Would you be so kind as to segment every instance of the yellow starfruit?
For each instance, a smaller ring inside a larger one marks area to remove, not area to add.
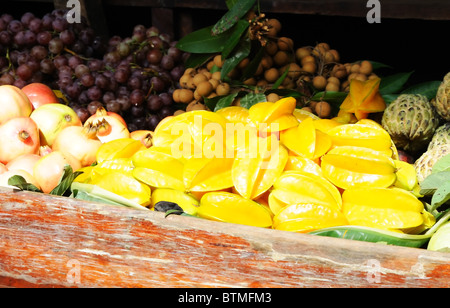
[[[248,109],[241,106],[230,106],[228,107],[222,108],[216,111],[216,113],[222,116],[231,123],[232,123],[253,124],[250,120],[249,114],[249,110]]]
[[[284,171],[295,171],[295,170],[314,174],[320,176],[322,176],[322,171],[320,167],[315,161],[308,158],[303,157],[294,155],[289,155]]]
[[[173,202],[180,206],[185,213],[196,216],[199,204],[199,201],[191,195],[182,191],[168,188],[157,188],[152,191],[151,198],[151,205],[154,209],[155,204],[161,201]]]
[[[332,144],[331,139],[327,134],[315,128],[312,118],[309,118],[304,120],[296,126],[285,130],[280,133],[280,142],[297,155],[311,159],[315,159],[323,155],[328,151]]]
[[[110,160],[120,158],[129,158],[137,152],[146,148],[140,141],[130,138],[119,138],[102,144],[97,151],[96,156],[97,164],[105,160]]]
[[[272,226],[272,217],[270,211],[264,206],[252,200],[247,199],[237,194],[226,192],[208,192],[200,199],[200,205],[197,210],[197,215],[201,217],[217,221],[261,227],[268,228]]]
[[[355,78],[350,81],[350,86],[349,93],[345,99],[341,104],[340,109],[346,112],[354,114],[358,120],[363,118],[367,118],[369,113],[381,112],[385,110],[386,104],[382,96],[378,91],[381,79],[379,78],[370,79],[362,81]]]
[[[274,103],[270,102],[261,102],[254,105],[249,109],[249,117],[253,124],[257,127],[258,131],[263,133],[272,132],[278,132],[297,125],[299,120],[293,115],[293,113],[296,107],[296,99],[292,97],[285,97]]]
[[[396,178],[395,172],[396,170],[394,160],[381,152],[369,148],[350,146],[338,146],[331,150],[321,158],[321,166],[323,174],[326,178],[339,188],[346,189],[353,187],[389,187],[395,182]]]
[[[425,210],[422,202],[412,194],[402,189],[396,188],[389,188],[371,187],[369,188],[350,188],[344,191],[342,196],[343,204],[343,212],[351,225],[355,225],[371,227],[382,229],[406,229],[418,227],[425,222],[423,213]]]
[[[319,229],[344,225],[348,225],[348,222],[344,215],[336,207],[325,204],[307,203],[299,203],[295,204],[292,204],[284,208],[275,215],[273,219],[273,228],[280,230],[307,233]]]
[[[249,151],[238,151],[234,160],[231,171],[233,184],[238,193],[245,198],[253,200],[268,190],[283,171],[287,162],[288,154],[287,150],[278,140],[275,136],[271,135],[265,138],[259,137],[252,137],[255,142],[251,147]]]

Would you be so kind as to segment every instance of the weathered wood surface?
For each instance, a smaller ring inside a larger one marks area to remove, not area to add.
[[[0,188],[0,286],[7,287],[450,287],[450,254],[432,252],[422,249],[406,248],[294,233],[216,222],[195,218],[172,215],[165,218],[163,212],[141,211],[66,198]]]

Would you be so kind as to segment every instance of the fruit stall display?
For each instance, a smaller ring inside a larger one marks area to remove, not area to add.
[[[237,1],[216,24],[195,31],[176,41],[155,27],[135,26],[129,38],[111,37],[105,44],[86,23],[69,24],[62,9],[38,17],[29,12],[17,19],[7,13],[0,16],[0,190],[1,194],[0,237],[0,285],[51,286],[144,286],[155,284],[162,286],[374,286],[449,286],[450,256],[450,75],[412,85],[406,83],[413,73],[391,72],[389,65],[364,59],[343,64],[340,53],[326,42],[304,47],[282,33],[282,22],[254,9],[255,1]],[[68,261],[85,266],[82,282],[68,275]],[[218,262],[226,263],[223,274],[207,267]],[[47,269],[45,255],[56,260]],[[31,269],[29,275],[22,273],[24,264]],[[335,278],[344,275],[352,278],[350,282]],[[101,277],[97,271],[107,271],[109,278]]]

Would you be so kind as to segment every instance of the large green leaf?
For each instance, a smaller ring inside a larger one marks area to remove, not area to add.
[[[322,91],[324,92],[319,92],[315,94],[314,95],[311,99],[311,100],[316,101],[323,100],[329,102],[327,103],[339,104],[343,102],[346,97],[347,97],[348,93],[335,91]]]
[[[39,188],[32,184],[27,182],[26,181],[22,176],[18,175],[14,175],[8,179],[8,185],[17,187],[18,188],[21,190],[31,191],[36,192],[42,192]]]
[[[392,245],[411,247],[420,247],[427,243],[431,237],[432,234],[420,235],[412,235],[400,233],[384,230],[358,226],[341,226],[337,227],[334,227],[317,230],[309,233],[318,235],[362,241]]]
[[[233,32],[228,31],[215,36],[211,35],[212,26],[208,26],[210,27],[203,28],[188,34],[179,40],[176,45],[177,48],[186,52],[195,53],[211,53],[222,52]]]
[[[430,100],[435,97],[439,86],[440,86],[441,82],[442,81],[426,81],[428,82],[421,83],[408,88],[402,91],[401,94],[420,94],[425,96]]]
[[[380,94],[387,94],[398,93],[401,91],[413,72],[408,72],[406,73],[400,73],[381,78],[379,89]]]
[[[252,107],[254,105],[260,102],[265,102],[266,100],[266,95],[265,97],[264,93],[257,93],[249,92],[249,93],[242,97],[240,101],[240,106],[241,106],[248,109]]]
[[[241,40],[242,39],[240,38],[245,39],[242,35],[246,30],[249,26],[248,22],[244,20],[239,20],[234,28],[232,33],[227,44],[222,51],[222,59],[226,59]]]
[[[212,56],[212,54],[210,53],[191,53],[185,62],[185,67],[188,68],[195,68],[200,66],[207,62]]]
[[[228,58],[224,61],[221,71],[221,77],[222,79],[226,78],[229,73],[245,58],[250,54],[251,47],[251,43],[249,38],[247,36],[246,38],[240,41],[237,47],[235,52]]]
[[[241,0],[236,2],[222,18],[213,26],[210,33],[214,36],[221,34],[225,32],[236,24],[253,6],[256,0]]]
[[[139,204],[121,196],[104,189],[96,185],[89,184],[76,182],[73,182],[71,186],[72,193],[71,197],[83,200],[100,202],[122,206],[142,210],[147,210],[149,209]]]

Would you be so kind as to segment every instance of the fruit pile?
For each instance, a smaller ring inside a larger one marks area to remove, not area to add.
[[[153,129],[162,118],[173,114],[172,92],[184,69],[183,53],[174,46],[177,42],[154,27],[147,28],[142,25],[135,25],[130,38],[111,37],[108,42],[103,42],[85,22],[71,24],[67,22],[65,10],[55,10],[40,18],[31,13],[26,13],[19,19],[14,19],[10,14],[3,14],[0,18],[0,85],[14,85],[21,88],[30,83],[43,83],[60,92],[66,104],[75,110],[83,123],[101,107],[121,115],[127,123],[131,131],[142,129]]]

